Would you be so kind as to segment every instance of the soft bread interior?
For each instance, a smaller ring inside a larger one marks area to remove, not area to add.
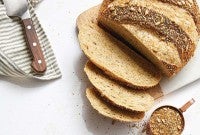
[[[154,102],[154,98],[150,96],[148,92],[144,90],[137,90],[126,87],[119,84],[119,83],[112,80],[106,75],[103,72],[103,71],[98,68],[92,63],[89,60],[85,66],[84,70],[86,73],[90,81],[94,86],[100,94],[103,97],[112,104],[121,108],[127,109],[133,111],[148,111],[152,107]]]
[[[81,48],[88,58],[97,66],[114,79],[124,83],[129,86],[136,88],[149,88],[154,86],[158,84],[161,78],[160,71],[151,63],[140,56],[130,49],[124,44],[115,38],[98,26],[97,22],[97,18],[99,9],[99,6],[88,10],[79,16],[77,22],[79,33],[78,37],[79,39]]]

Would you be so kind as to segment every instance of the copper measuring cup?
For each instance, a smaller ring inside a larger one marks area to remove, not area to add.
[[[185,125],[185,120],[183,114],[195,101],[196,100],[192,99],[191,100],[184,104],[181,108],[177,108],[173,106],[168,105],[162,106],[158,108],[153,112],[147,125],[147,134],[150,135],[154,135],[154,133],[153,133],[151,128],[150,121],[152,118],[152,117],[156,111],[161,110],[159,109],[169,108],[177,112],[180,116],[182,120],[182,124],[180,134],[183,132]]]

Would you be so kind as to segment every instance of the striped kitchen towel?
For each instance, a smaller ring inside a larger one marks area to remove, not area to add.
[[[30,3],[29,5],[29,9],[33,23],[35,27],[44,55],[47,65],[47,69],[44,75],[38,75],[33,72],[31,66],[32,57],[31,56],[28,48],[26,44],[23,28],[20,19],[16,17],[17,18],[10,18],[6,15],[6,11],[2,1],[0,0],[0,74],[6,76],[17,77],[30,78],[34,78],[42,80],[48,80],[55,79],[61,77],[61,73],[59,68],[54,54],[50,44],[45,33],[40,24],[34,12],[34,9]],[[36,4],[40,1],[36,0],[32,0],[32,4]]]

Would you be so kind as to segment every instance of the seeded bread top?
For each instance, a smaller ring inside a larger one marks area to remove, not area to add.
[[[190,14],[191,14],[197,27],[197,30],[200,35],[200,15],[198,6],[196,0],[159,0],[163,2],[172,4],[188,11],[189,13]]]
[[[168,76],[172,76],[176,74],[191,58],[194,54],[195,49],[199,38],[198,29],[199,25],[199,12],[198,7],[195,0],[183,0],[184,2],[173,0],[104,0],[101,7],[99,15],[99,22],[108,29],[112,32],[118,34],[123,38],[133,45],[140,52],[152,61],[159,67],[161,68],[164,73]],[[148,36],[144,37],[143,34],[149,34],[152,38],[152,44],[160,44],[161,41],[163,44],[154,48],[155,46],[150,46],[146,41]],[[136,28],[143,29],[143,32],[137,33],[132,30]],[[159,55],[153,52],[154,49],[161,50],[162,51],[158,52],[164,55]],[[167,54],[173,51],[178,55]],[[122,29],[116,30],[117,25]],[[195,9],[194,13],[192,13],[192,9]],[[163,66],[157,65],[158,63]],[[169,48],[172,50],[167,49],[165,48]]]
[[[109,4],[108,8],[102,13],[106,18],[110,19],[119,23],[128,24],[138,24],[143,27],[156,31],[156,33],[160,35],[165,42],[173,42],[175,46],[176,46],[179,53],[180,59],[181,59],[183,63],[187,63],[189,60],[193,55],[195,49],[195,45],[189,37],[185,31],[183,31],[181,27],[163,15],[152,10],[149,10],[148,8],[130,4],[131,3],[122,3],[124,4],[115,5]]]

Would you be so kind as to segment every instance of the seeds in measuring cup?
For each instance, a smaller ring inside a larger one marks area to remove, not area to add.
[[[153,113],[149,122],[149,126],[150,130],[153,135],[181,135],[182,129],[183,131],[184,122],[181,114],[177,111],[171,107],[165,107],[158,109]]]

